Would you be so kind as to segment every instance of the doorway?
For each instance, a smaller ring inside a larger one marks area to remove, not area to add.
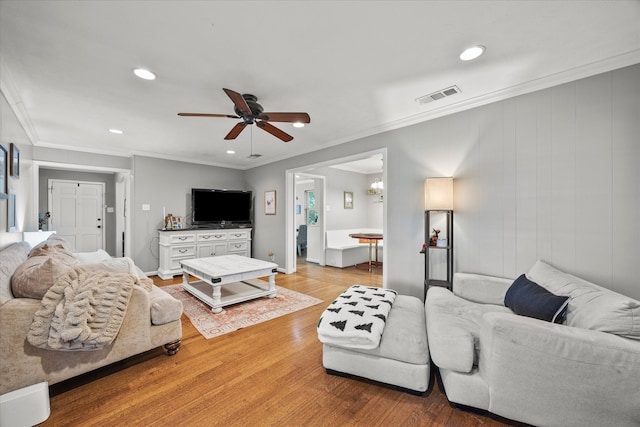
[[[285,232],[286,238],[286,253],[285,274],[296,273],[297,252],[296,235],[299,216],[296,205],[300,204],[300,195],[296,201],[297,190],[295,185],[298,181],[313,177],[322,178],[322,193],[321,206],[316,207],[322,224],[317,230],[318,234],[317,239],[322,242],[322,262],[317,264],[324,265],[325,258],[324,254],[326,225],[322,219],[326,216],[325,209],[330,209],[325,204],[326,181],[324,176],[318,176],[317,170],[324,167],[337,168],[353,163],[372,163],[377,165],[378,169],[374,172],[358,172],[368,176],[373,173],[381,177],[382,181],[387,182],[385,163],[384,159],[387,154],[387,150],[383,148],[342,158],[292,169],[285,171],[286,193],[285,197],[287,208],[285,212],[286,218]],[[381,207],[380,212],[383,234],[386,229],[386,212],[387,208],[386,199],[380,195],[377,199]],[[386,283],[386,269],[383,269],[383,283]],[[305,212],[300,208],[301,214]],[[367,191],[364,187],[361,191]]]
[[[53,230],[60,236],[69,242],[77,252],[94,252],[105,247],[105,183],[48,179],[49,196],[48,201],[48,209]]]
[[[106,222],[104,214],[101,220],[107,224],[103,226],[103,237],[106,241],[105,249],[110,255],[115,257],[130,256],[132,252],[130,234],[131,222],[129,202],[132,196],[132,177],[131,170],[109,167],[81,165],[33,160],[33,181],[32,202],[35,207],[34,212],[36,224],[39,211],[45,212],[48,208],[48,193],[47,188],[48,178],[72,181],[107,182],[105,194],[107,202]],[[49,222],[47,229],[55,231]],[[96,174],[101,175],[101,178],[95,178]],[[92,179],[87,178],[90,174]]]
[[[325,194],[326,188],[325,177],[303,173],[294,175],[295,206],[293,206],[295,218],[296,246],[297,251],[300,229],[303,228],[306,239],[306,249],[302,254],[305,261],[318,264],[322,266],[325,266],[324,248],[325,214],[324,216]]]

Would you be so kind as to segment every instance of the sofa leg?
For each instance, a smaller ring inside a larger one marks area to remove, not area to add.
[[[169,356],[175,355],[179,350],[181,343],[181,339],[179,339],[175,341],[170,343],[165,344],[164,347],[167,352]]]

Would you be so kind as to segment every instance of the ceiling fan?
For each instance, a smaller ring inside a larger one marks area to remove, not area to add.
[[[246,126],[253,124],[285,142],[293,140],[292,136],[269,123],[270,122],[310,123],[310,117],[307,113],[299,112],[263,112],[263,107],[257,103],[257,97],[250,94],[241,94],[229,89],[223,88],[224,92],[227,94],[234,104],[235,115],[199,113],[178,113],[179,116],[204,117],[220,117],[227,118],[242,119],[242,121],[236,124],[224,138],[226,140],[233,140],[243,131]]]

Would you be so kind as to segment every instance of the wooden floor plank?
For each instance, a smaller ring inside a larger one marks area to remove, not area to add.
[[[203,338],[183,314],[183,346],[175,356],[167,357],[161,349],[156,349],[51,387],[51,416],[42,426],[155,425],[204,426],[225,425],[260,426],[264,425],[353,426],[501,426],[518,424],[487,414],[479,414],[451,407],[436,380],[428,393],[418,396],[370,381],[327,374],[322,366],[322,344],[317,340],[316,325],[320,314],[333,299],[353,283],[381,287],[382,277],[380,269],[372,272],[351,267],[343,269],[299,263],[297,274],[276,275],[276,285],[321,299],[322,303],[272,320],[208,340]],[[181,276],[164,282],[155,276],[154,281],[160,286],[181,283]]]

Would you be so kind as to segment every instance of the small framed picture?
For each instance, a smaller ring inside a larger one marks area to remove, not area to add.
[[[8,164],[8,151],[4,146],[0,144],[0,199],[6,199],[8,195],[8,184],[7,180],[9,167]]]
[[[276,213],[276,190],[268,190],[270,191],[265,191],[264,196],[264,206],[265,214],[268,215],[275,215]]]
[[[353,209],[353,192],[349,192],[345,191],[344,194],[344,209]]]
[[[16,144],[12,143],[10,145],[10,176],[15,178],[19,178],[19,150]]]

